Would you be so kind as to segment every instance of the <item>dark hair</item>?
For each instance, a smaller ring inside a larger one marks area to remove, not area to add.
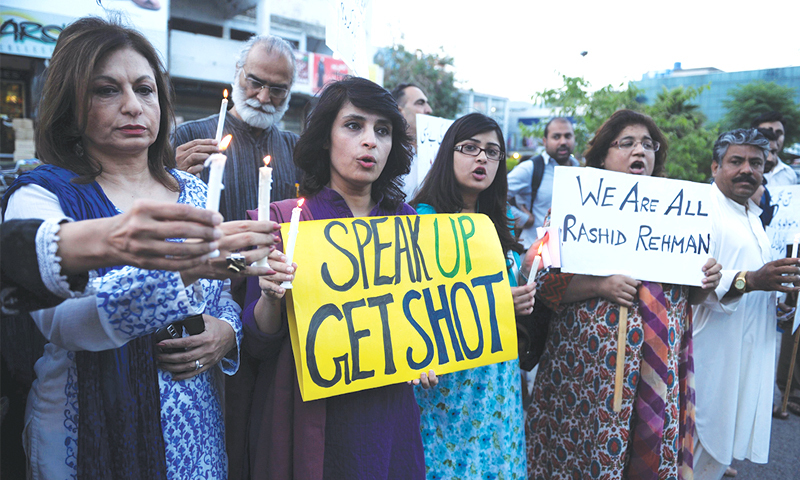
[[[70,170],[79,175],[76,180],[81,183],[89,183],[102,173],[102,166],[84,153],[82,146],[82,138],[86,131],[91,103],[91,90],[93,70],[111,54],[123,48],[129,48],[142,55],[153,69],[161,113],[158,134],[155,141],[148,149],[148,167],[152,176],[171,190],[175,191],[179,188],[175,180],[165,169],[176,167],[175,157],[169,140],[169,136],[174,119],[169,85],[164,68],[154,48],[142,34],[119,24],[117,20],[107,21],[97,17],[84,17],[66,27],[60,34],[48,68],[39,106],[39,119],[36,130],[36,146],[40,159],[44,162]]]
[[[604,162],[611,144],[619,133],[625,128],[632,125],[641,125],[646,127],[652,139],[660,144],[659,150],[655,152],[655,162],[652,176],[663,176],[668,147],[667,139],[656,125],[652,118],[639,112],[623,109],[615,112],[599,127],[594,136],[589,142],[589,146],[584,155],[587,167],[604,168]]]
[[[785,130],[787,126],[784,116],[780,113],[776,111],[771,111],[762,114],[755,118],[751,123],[750,128],[756,128],[763,123],[780,122],[783,126]]]
[[[568,118],[564,117],[555,117],[548,121],[545,127],[544,132],[544,138],[548,138],[549,128],[552,123],[557,121],[566,123],[572,126],[572,123]]]
[[[428,204],[440,213],[456,213],[461,211],[464,206],[461,191],[454,172],[454,147],[460,142],[482,133],[492,131],[497,134],[502,149],[505,144],[502,131],[496,121],[489,117],[480,113],[470,113],[456,120],[445,133],[434,162],[418,192],[410,203],[415,207],[422,203]],[[502,158],[498,163],[497,173],[491,185],[478,195],[478,212],[486,214],[494,223],[505,255],[511,250],[522,252],[523,248],[515,239],[512,233],[513,220],[507,215],[507,171],[505,162]]]
[[[760,133],[770,141],[776,141],[778,140],[778,136],[772,128],[757,128],[757,131]]]
[[[401,83],[392,90],[391,94],[399,106],[402,103],[405,96],[405,90],[410,87],[416,87],[421,89],[418,85],[411,83]]]
[[[321,95],[318,103],[308,118],[304,132],[296,144],[293,157],[295,165],[305,173],[300,183],[300,194],[306,196],[314,196],[330,183],[331,175],[330,150],[325,147],[330,145],[333,124],[341,108],[348,102],[359,109],[386,117],[392,124],[392,146],[385,166],[380,176],[372,185],[372,197],[377,202],[383,194],[381,202],[385,209],[395,209],[404,201],[405,195],[401,188],[402,182],[400,177],[410,172],[412,145],[410,138],[406,132],[405,123],[394,99],[388,91],[371,81],[356,77],[347,77],[326,86]]]

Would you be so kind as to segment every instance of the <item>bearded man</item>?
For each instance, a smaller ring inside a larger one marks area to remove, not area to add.
[[[290,45],[278,37],[262,34],[248,40],[240,53],[232,86],[233,107],[226,117],[222,135],[232,134],[233,140],[224,154],[228,157],[223,179],[224,188],[220,200],[220,210],[226,221],[247,219],[246,210],[257,207],[258,168],[263,166],[263,158],[270,154],[273,173],[271,200],[276,201],[295,197],[298,174],[292,159],[294,147],[299,137],[295,133],[279,130],[277,126],[288,108],[295,71],[295,59]],[[214,138],[219,118],[216,114],[202,119],[181,124],[175,132],[174,141],[178,168],[200,176],[207,183],[209,170],[202,167],[209,155],[220,151]]]

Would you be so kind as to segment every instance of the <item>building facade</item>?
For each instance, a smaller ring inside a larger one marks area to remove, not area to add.
[[[252,0],[161,0],[153,3],[157,8],[143,8],[129,0],[104,0],[101,7],[93,0],[69,2],[61,0],[4,0],[0,10],[0,63],[2,69],[0,83],[0,162],[13,162],[16,142],[29,141],[17,137],[14,126],[23,124],[18,119],[35,119],[37,99],[41,90],[41,78],[61,30],[77,18],[88,15],[107,17],[110,11],[120,12],[122,21],[140,30],[154,45],[161,55],[171,77],[175,95],[175,113],[178,121],[194,120],[218,112],[223,90],[229,89],[234,76],[236,62],[244,42],[254,34],[269,33],[282,37],[294,47],[297,70],[289,108],[283,120],[282,128],[299,133],[301,129],[303,106],[328,82],[352,72],[345,62],[336,58],[325,43],[326,23],[330,15],[331,2],[327,0],[298,0],[291,2],[276,2]],[[367,9],[367,45],[370,38],[371,10]]]
[[[777,84],[795,89],[796,94],[795,101],[800,104],[800,67],[790,67],[734,72],[725,72],[714,68],[682,69],[680,63],[676,63],[673,69],[656,72],[651,72],[644,75],[641,81],[634,82],[636,86],[644,91],[645,102],[651,103],[665,86],[668,90],[679,86],[688,87],[697,87],[709,86],[694,100],[706,116],[709,123],[714,123],[720,121],[726,113],[723,103],[728,97],[729,91],[740,86],[756,81],[774,82]]]

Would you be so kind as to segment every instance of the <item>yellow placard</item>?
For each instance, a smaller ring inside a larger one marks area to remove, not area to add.
[[[291,292],[287,299],[291,339],[302,397],[306,401],[408,381],[429,370],[442,374],[517,358],[516,324],[505,259],[493,223],[482,214],[457,214],[353,218],[300,222],[294,258],[298,268]]]

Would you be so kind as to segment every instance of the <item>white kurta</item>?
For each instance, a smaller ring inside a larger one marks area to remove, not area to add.
[[[747,208],[729,199],[714,184],[712,202],[712,255],[723,267],[722,278],[718,287],[703,304],[694,308],[694,357],[696,388],[696,424],[698,437],[708,453],[722,465],[729,465],[733,459],[749,459],[757,464],[768,462],[775,361],[776,331],[776,293],[755,291],[720,302],[731,287],[737,271],[756,271],[772,259],[770,244],[759,219],[761,210],[750,200]]]

